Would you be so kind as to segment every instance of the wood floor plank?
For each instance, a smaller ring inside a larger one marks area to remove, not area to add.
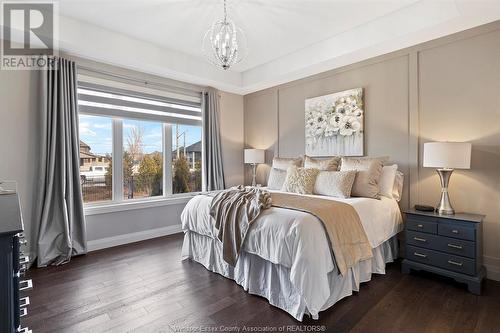
[[[324,327],[326,332],[424,332],[435,333],[458,332],[500,332],[500,283],[487,280],[482,297],[469,294],[464,285],[434,275],[421,273],[406,275],[401,274],[399,262],[387,265],[386,275],[374,275],[369,283],[362,284],[359,291],[339,302],[329,309],[320,313],[320,319],[316,320],[306,317],[301,324],[287,313],[270,305],[266,299],[248,294],[234,282],[207,270],[196,262],[179,260],[183,235],[173,235],[99,251],[75,258],[64,266],[30,270],[27,275],[34,280],[35,287],[29,294],[32,303],[29,307],[29,315],[23,319],[23,325],[33,328],[35,333],[76,332],[103,333],[120,333],[124,332],[159,333],[185,332],[195,328],[252,327],[285,328],[289,331],[296,331],[306,326],[316,325]]]
[[[88,327],[88,332],[97,333],[105,333],[109,332],[116,331],[118,327],[123,326],[121,327],[128,325],[128,323],[143,317],[146,317],[148,313],[145,309],[134,309],[134,311],[122,312],[118,315],[112,316],[108,313],[107,314],[110,319],[103,323],[99,323],[95,325]],[[68,330],[72,330],[72,327],[69,327]]]

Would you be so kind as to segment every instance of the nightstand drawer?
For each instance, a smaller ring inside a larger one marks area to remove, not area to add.
[[[410,230],[406,230],[406,241],[408,245],[412,245],[426,248],[439,250],[439,248],[441,241],[439,236],[420,232]]]
[[[419,262],[457,272],[469,275],[474,275],[476,272],[475,265],[475,261],[471,259],[465,258],[459,256],[451,255],[423,248],[412,246],[407,246],[407,259]]]
[[[445,237],[440,237],[442,240],[439,250],[452,254],[466,257],[476,259],[476,243],[471,241],[462,240]]]
[[[407,244],[440,251],[452,254],[471,258],[475,258],[475,244],[474,242],[445,237],[441,236],[428,234],[414,231],[406,230],[406,240]]]
[[[407,229],[422,232],[434,234],[437,234],[437,222],[434,221],[430,219],[418,218],[417,218],[413,216],[409,215],[407,216],[406,225]]]
[[[461,239],[475,241],[475,230],[472,228],[454,224],[455,223],[440,223],[438,227],[438,234],[443,236]]]

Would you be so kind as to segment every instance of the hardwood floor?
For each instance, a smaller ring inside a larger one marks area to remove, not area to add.
[[[389,264],[386,276],[375,275],[371,282],[362,284],[360,292],[339,302],[328,310],[320,313],[320,320],[316,321],[306,318],[303,323],[298,322],[286,313],[268,304],[266,299],[248,294],[234,282],[207,270],[199,264],[189,261],[180,262],[182,235],[174,235],[96,252],[75,258],[65,266],[30,270],[29,275],[34,281],[34,289],[29,293],[31,300],[29,315],[22,323],[33,329],[33,333],[54,332],[74,333],[79,332],[200,332],[202,327],[205,332],[233,331],[244,326],[251,329],[258,327],[278,330],[284,326],[283,332],[310,332],[312,327],[307,328],[300,325],[319,325],[316,329],[332,332],[500,332],[500,283],[488,280],[485,284],[482,296],[474,296],[466,291],[465,286],[430,274],[401,275],[399,263]]]

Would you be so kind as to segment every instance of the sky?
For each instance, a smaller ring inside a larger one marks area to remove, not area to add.
[[[81,114],[79,125],[80,139],[91,147],[91,153],[99,155],[112,154],[112,119],[107,117],[91,116]],[[134,127],[140,127],[143,131],[143,150],[146,154],[155,151],[162,151],[162,125],[158,122],[140,121],[128,119],[123,119],[123,140],[124,148],[127,149],[127,139]],[[179,125],[179,134],[186,133],[186,147],[201,140],[201,128],[196,126]],[[176,125],[172,125],[172,138],[173,150],[176,148],[175,143]],[[184,138],[180,135],[179,144],[182,147],[184,143]]]

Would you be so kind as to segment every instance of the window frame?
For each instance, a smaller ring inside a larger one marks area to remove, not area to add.
[[[157,119],[152,119],[148,116],[142,117],[135,115],[127,117],[126,111],[110,114],[103,112],[93,111],[89,113],[88,108],[78,105],[78,114],[85,115],[106,117],[112,119],[112,200],[95,202],[84,203],[84,209],[85,215],[90,215],[146,208],[185,203],[194,196],[204,191],[205,185],[205,175],[203,168],[205,162],[203,158],[205,148],[203,122],[204,118],[200,91],[200,102],[196,107],[200,107],[200,116],[201,120],[196,125],[191,119],[185,122],[181,120],[174,123],[165,121],[173,119],[165,116],[165,120]],[[162,133],[163,179],[163,188],[162,195],[144,198],[124,199],[123,178],[123,155],[124,151],[123,140],[123,121],[126,119],[144,121],[150,121],[161,123],[163,131]],[[201,143],[202,187],[201,191],[174,194],[172,188],[173,183],[172,166],[172,150],[173,152],[172,128],[176,123],[181,124],[201,127]],[[130,90],[132,97],[144,96],[146,98],[155,95],[144,92],[144,87],[138,87],[138,92]],[[111,94],[117,91],[124,92],[121,88],[125,85],[121,82],[118,89],[113,87],[113,82],[110,80],[106,86]],[[78,80],[78,88],[95,87],[94,83],[86,81],[82,82]],[[193,98],[187,98],[186,105],[192,106],[196,105]],[[132,85],[128,85],[132,89],[136,87]],[[176,98],[181,95],[175,94]]]

